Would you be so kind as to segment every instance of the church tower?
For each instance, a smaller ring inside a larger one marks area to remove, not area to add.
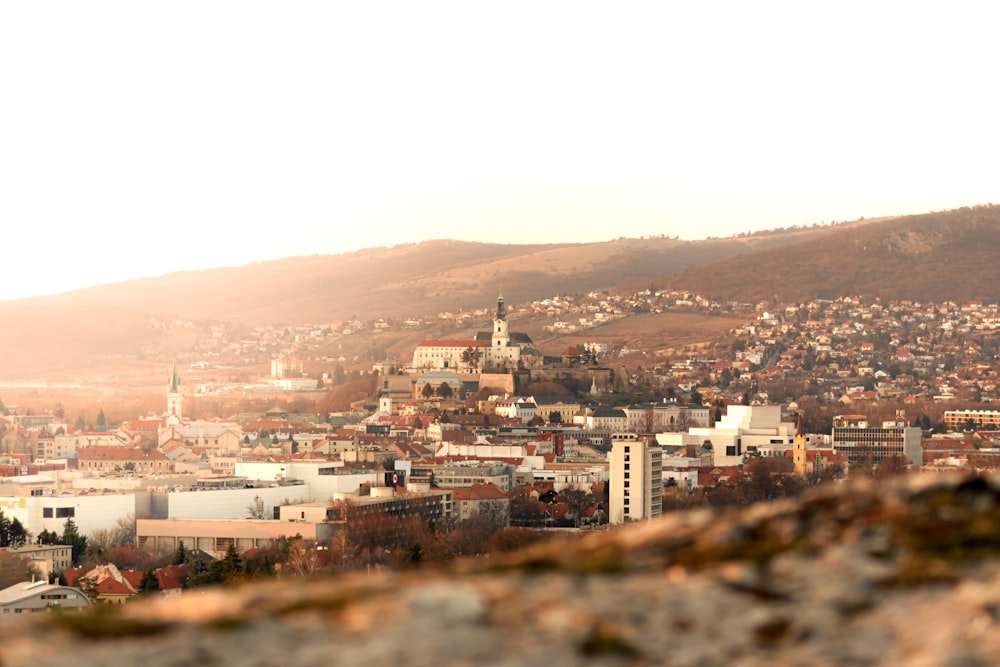
[[[176,361],[173,364],[169,378],[167,394],[167,423],[173,425],[181,423],[182,417],[182,405],[181,380]]]
[[[486,357],[488,365],[494,368],[502,368],[512,361],[512,351],[509,346],[510,340],[507,318],[507,311],[502,292],[498,297],[496,314],[495,315],[490,349]]]
[[[795,474],[805,477],[807,460],[806,449],[806,440],[801,412],[798,416],[796,434],[793,441],[793,456],[794,470]]]
[[[379,396],[379,406],[378,415],[392,415],[393,413],[392,400],[389,388],[389,383],[388,379],[383,379],[383,388]]]
[[[509,335],[507,317],[507,312],[504,298],[502,292],[498,297],[498,303],[496,313],[494,320],[493,343],[494,347],[505,347],[509,341]]]

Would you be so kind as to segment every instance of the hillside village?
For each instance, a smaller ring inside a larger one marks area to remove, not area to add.
[[[399,567],[495,550],[540,539],[549,531],[587,531],[656,517],[676,507],[737,504],[795,494],[808,486],[852,476],[992,468],[1000,461],[1000,412],[988,408],[996,398],[998,305],[867,301],[854,297],[787,305],[715,302],[690,292],[650,289],[630,294],[563,295],[513,307],[499,297],[496,308],[432,316],[456,325],[461,337],[425,339],[405,354],[368,360],[322,354],[350,336],[399,328],[419,330],[428,318],[229,330],[221,324],[171,368],[162,412],[89,428],[53,411],[40,415],[8,404],[0,421],[0,504],[3,541],[25,572],[85,592],[90,601],[119,603],[144,593],[176,594],[199,585],[280,573]],[[640,338],[609,340],[599,334],[604,323],[669,313],[696,313],[742,320],[724,342],[665,350],[639,348]],[[322,393],[344,381],[344,366],[365,364],[376,391],[347,410],[323,414],[291,411],[279,400],[283,393]],[[265,411],[194,419],[184,415],[192,397],[234,391],[269,395],[276,405]],[[194,372],[254,366],[270,367],[265,377],[242,383],[188,383]],[[545,354],[517,325],[533,318],[545,332],[579,338],[554,354]],[[16,596],[10,609],[42,608],[42,588]],[[468,333],[488,322],[492,330]]]

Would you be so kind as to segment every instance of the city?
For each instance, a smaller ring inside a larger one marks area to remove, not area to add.
[[[854,297],[789,305],[714,302],[690,292],[650,290],[620,296],[605,292],[551,298],[510,308],[501,294],[494,308],[460,316],[474,324],[488,317],[491,329],[463,339],[427,339],[415,346],[411,358],[380,359],[352,381],[371,384],[371,393],[338,413],[293,412],[285,406],[351,381],[343,369],[348,359],[317,356],[316,350],[363,329],[378,333],[393,326],[391,318],[259,332],[255,350],[214,329],[209,350],[195,348],[183,362],[188,376],[270,353],[270,375],[258,382],[226,387],[204,382],[190,388],[178,361],[168,370],[160,412],[109,423],[102,410],[95,424],[71,423],[61,404],[43,412],[5,404],[0,422],[0,504],[8,577],[39,577],[54,586],[74,586],[95,602],[118,603],[152,594],[174,595],[199,586],[291,574],[403,568],[514,549],[541,540],[649,519],[679,508],[737,505],[795,495],[817,484],[926,471],[993,470],[1000,460],[1000,411],[988,407],[997,398],[994,331],[1000,326],[998,305],[867,301]],[[674,312],[744,319],[723,338],[670,351],[642,349],[626,338],[614,344],[587,338],[593,324]],[[275,408],[191,419],[185,406],[226,391],[249,397],[264,392]],[[542,354],[528,334],[517,331],[518,316],[542,318],[542,330],[571,331],[586,341],[553,355]],[[417,318],[400,326],[420,328]]]

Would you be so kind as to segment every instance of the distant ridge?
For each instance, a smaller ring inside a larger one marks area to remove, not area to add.
[[[826,235],[772,248],[762,248],[738,257],[701,265],[682,272],[665,272],[660,279],[718,299],[749,301],[799,302],[814,298],[834,298],[845,295],[859,295],[887,300],[946,301],[960,302],[977,299],[992,302],[1000,301],[1000,206],[990,204],[883,220],[878,223],[831,229]]]
[[[211,321],[249,327],[265,324],[321,324],[357,319],[420,317],[490,307],[501,288],[510,305],[561,295],[582,295],[593,291],[624,292],[656,288],[688,289],[717,300],[794,302],[851,295],[921,301],[1000,301],[1000,207],[988,205],[920,215],[770,231],[719,239],[691,241],[661,237],[593,243],[533,244],[488,244],[443,240],[370,249],[338,255],[294,257],[237,267],[183,272],[72,291],[62,294],[0,303],[0,377],[87,377],[119,369],[136,373],[195,345],[198,331],[156,324],[177,320],[197,323],[202,333]]]

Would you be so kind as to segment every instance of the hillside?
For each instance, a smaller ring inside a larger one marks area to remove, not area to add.
[[[781,302],[799,302],[814,298],[834,298],[845,295],[861,295],[885,300],[948,301],[962,302],[975,299],[991,302],[1000,301],[1000,206],[987,205],[892,219],[873,224],[833,229],[828,235],[778,247],[761,249],[680,272],[665,272],[661,279],[718,299],[756,302],[765,299]]]
[[[26,300],[30,303],[46,306],[86,305],[95,308],[130,308],[162,317],[246,323],[275,322],[302,324],[357,318],[420,316],[445,310],[476,309],[492,303],[500,290],[520,303],[561,293],[578,293],[609,288],[629,282],[643,282],[663,274],[664,266],[679,271],[726,259],[762,248],[777,247],[822,234],[829,230],[798,230],[779,234],[700,241],[685,241],[665,238],[617,240],[605,243],[529,245],[486,244],[445,240],[378,248],[338,255],[295,257],[237,267],[178,273],[77,290],[63,294]],[[0,302],[0,314],[8,303]]]
[[[91,377],[95,374],[130,376],[146,373],[151,362],[159,368],[207,334],[211,322],[235,323],[246,328],[261,324],[314,324],[358,318],[425,316],[440,312],[489,308],[501,289],[511,302],[525,302],[562,293],[583,293],[637,280],[646,286],[668,266],[684,269],[764,248],[795,242],[822,232],[800,230],[745,238],[686,241],[664,238],[619,240],[592,244],[510,245],[439,241],[379,248],[339,255],[295,257],[244,266],[178,273],[77,290],[63,294],[0,303],[0,381],[32,379]],[[415,331],[399,344],[411,347],[423,336]],[[177,320],[193,323],[194,328],[162,325]]]
[[[135,376],[148,374],[209,335],[211,323],[224,323],[248,329],[261,324],[320,324],[350,319],[401,318],[489,308],[501,290],[512,305],[562,294],[582,294],[597,290],[632,291],[649,287],[689,289],[720,300],[754,301],[799,301],[855,294],[891,299],[1000,301],[1000,264],[995,260],[1000,243],[1000,207],[983,206],[922,215],[763,232],[722,239],[690,241],[660,237],[585,244],[507,245],[438,240],[328,256],[295,257],[237,267],[176,273],[0,304],[0,380],[52,377]],[[411,329],[392,340],[366,342],[359,352],[406,354],[426,333]],[[656,333],[652,345],[696,345],[698,327],[684,321],[682,335]],[[672,327],[670,318],[657,320],[655,326]]]

